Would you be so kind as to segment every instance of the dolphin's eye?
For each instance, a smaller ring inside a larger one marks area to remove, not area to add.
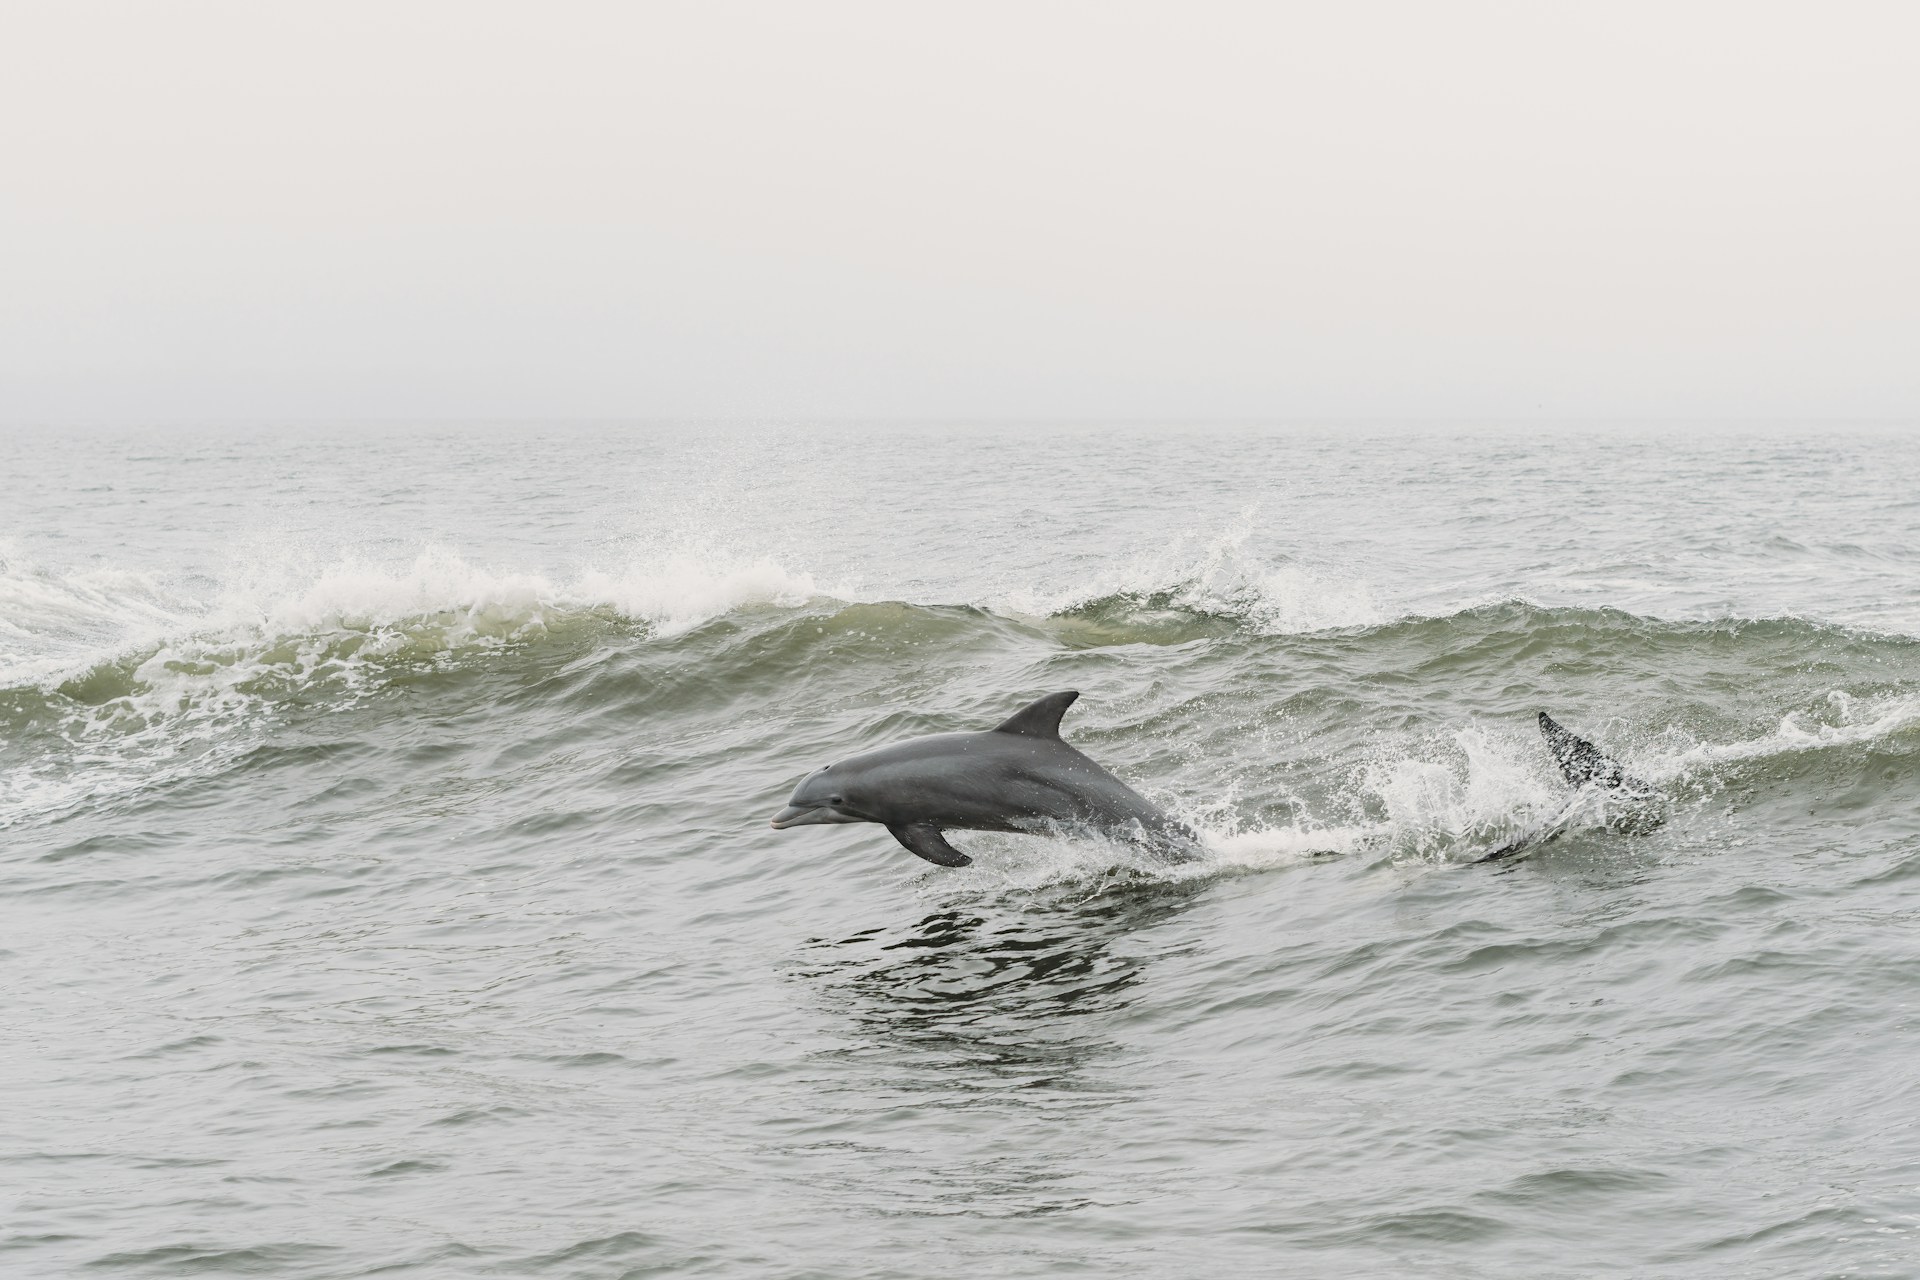
[[[843,797],[839,795],[834,795],[830,797],[830,803],[836,806],[841,805],[844,801]]]

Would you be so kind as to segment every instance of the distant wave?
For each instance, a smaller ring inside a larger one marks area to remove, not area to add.
[[[449,549],[430,548],[397,563],[361,557],[255,559],[214,582],[180,582],[152,572],[95,567],[49,574],[0,555],[0,688],[49,687],[132,657],[201,661],[201,650],[312,648],[339,656],[485,649],[589,616],[635,624],[668,639],[744,609],[797,609],[895,600],[915,608],[970,607],[1039,626],[1071,644],[1177,643],[1208,635],[1307,636],[1325,632],[1379,632],[1482,618],[1501,631],[1516,609],[1532,624],[1618,631],[1666,626],[1822,627],[1830,624],[1787,618],[1664,620],[1592,606],[1547,607],[1516,598],[1466,600],[1438,608],[1388,607],[1365,580],[1324,567],[1263,560],[1247,554],[1247,529],[1237,527],[1213,539],[1179,541],[1157,554],[1093,573],[1067,588],[1002,587],[969,599],[926,598],[820,579],[769,556],[684,548],[556,575],[480,565]]]
[[[1155,587],[1135,586],[1033,613],[995,605],[862,600],[844,585],[831,589],[772,560],[680,554],[562,577],[487,569],[445,550],[429,550],[400,565],[345,558],[319,567],[285,561],[197,594],[145,573],[92,569],[53,576],[0,562],[0,696],[0,722],[47,712],[135,729],[260,698],[364,694],[383,669],[482,661],[501,649],[621,627],[651,640],[676,640],[717,619],[763,610],[762,627],[794,628],[789,639],[760,646],[760,658],[783,672],[829,633],[841,644],[887,646],[890,633],[922,644],[994,617],[1039,639],[1076,648],[1228,637],[1283,639],[1338,654],[1353,642],[1380,649],[1382,662],[1419,661],[1422,679],[1444,678],[1449,671],[1492,671],[1541,650],[1658,667],[1667,651],[1730,642],[1778,650],[1781,661],[1805,661],[1824,645],[1915,642],[1804,619],[1665,620],[1587,607],[1545,608],[1519,600],[1476,605],[1445,615],[1383,615],[1355,588],[1343,595],[1300,570],[1254,574],[1227,554],[1207,573]],[[1831,719],[1805,726],[1790,718],[1776,736],[1783,749],[1834,741],[1852,730]],[[1403,660],[1390,657],[1399,645],[1413,646]]]
[[[252,564],[223,582],[176,583],[152,574],[95,567],[54,574],[0,559],[0,820],[218,765],[269,739],[286,719],[365,705],[432,672],[439,688],[506,675],[525,688],[605,647],[666,645],[715,692],[690,691],[678,710],[695,712],[697,697],[761,693],[829,668],[853,683],[987,643],[1040,652],[1214,639],[1233,643],[1193,675],[1228,682],[1245,646],[1282,646],[1288,663],[1312,662],[1329,690],[1386,677],[1410,696],[1467,678],[1495,691],[1547,657],[1564,669],[1662,671],[1699,663],[1784,672],[1840,660],[1849,672],[1818,707],[1802,705],[1762,733],[1705,742],[1670,731],[1628,761],[1642,775],[1660,781],[1901,735],[1920,722],[1920,699],[1899,682],[1917,659],[1915,641],[1799,618],[1664,620],[1608,609],[1494,601],[1435,616],[1382,610],[1364,585],[1250,560],[1234,534],[1121,568],[1079,591],[1049,596],[1003,592],[984,602],[918,603],[874,599],[767,558],[682,550],[560,576],[487,568],[448,550],[428,549],[405,561],[281,559]],[[1494,837],[1554,805],[1559,786],[1525,729],[1503,737],[1473,726],[1443,738],[1387,735],[1347,785],[1346,809],[1285,830],[1245,831],[1198,812],[1187,816],[1254,861],[1381,843],[1424,857]],[[632,705],[654,675],[588,665],[581,676],[594,703]]]

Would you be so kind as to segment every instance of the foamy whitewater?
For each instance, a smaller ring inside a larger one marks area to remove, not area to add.
[[[1481,1277],[1920,1275],[1920,436],[1890,428],[1656,427],[513,427],[33,432],[0,435],[0,1033],[0,1273],[10,1276],[1255,1275]],[[1206,860],[1170,868],[1100,840],[953,833],[974,867],[929,868],[875,827],[767,828],[797,777],[837,757],[920,733],[989,726],[1041,692],[1082,689],[1065,736],[1208,837]],[[1637,836],[1571,799],[1533,724],[1544,708],[1658,789],[1668,821]],[[1558,819],[1566,832],[1522,862],[1473,865],[1499,844]]]

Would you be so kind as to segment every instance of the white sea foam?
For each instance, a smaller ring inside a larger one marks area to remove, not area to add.
[[[1535,735],[1497,731],[1475,724],[1434,739],[1394,742],[1381,748],[1360,773],[1360,800],[1383,813],[1379,842],[1399,852],[1427,858],[1444,858],[1464,847],[1477,850],[1494,845],[1565,806],[1565,785],[1552,771]]]
[[[1040,590],[1029,586],[1003,591],[991,603],[1012,613],[1048,617],[1114,597],[1162,601],[1170,608],[1236,617],[1253,629],[1269,634],[1290,634],[1377,623],[1388,619],[1367,583],[1331,569],[1262,559],[1249,548],[1255,531],[1255,511],[1248,510],[1216,536],[1182,535],[1160,548],[1094,574],[1066,589]]]
[[[511,639],[545,627],[558,616],[598,611],[648,625],[659,634],[674,635],[738,608],[759,604],[795,606],[824,593],[809,574],[791,572],[771,559],[681,554],[636,558],[610,568],[586,567],[567,577],[485,568],[444,549],[429,548],[400,563],[350,556],[323,563],[297,556],[239,564],[212,590],[195,593],[142,573],[94,569],[49,575],[0,561],[0,685],[54,684],[108,661],[152,650],[140,672],[161,672],[168,660],[198,665],[219,654],[229,666],[242,648],[301,650],[303,641],[358,636],[366,641],[356,651],[372,656],[404,644],[447,650]]]
[[[1236,870],[1257,871],[1305,861],[1330,854],[1347,854],[1359,851],[1380,838],[1383,830],[1378,824],[1320,825],[1305,823],[1297,825],[1247,827],[1233,830],[1202,830],[1215,865]]]
[[[1827,692],[1821,707],[1785,715],[1773,730],[1749,740],[1723,744],[1698,743],[1639,764],[1637,772],[1652,782],[1682,778],[1713,766],[1808,751],[1867,743],[1920,724],[1920,696],[1908,694],[1876,698],[1860,698],[1837,689]]]
[[[809,573],[790,571],[766,556],[750,560],[718,560],[683,554],[630,567],[615,575],[586,572],[569,588],[583,599],[602,600],[626,617],[653,623],[661,634],[676,634],[744,606],[765,604],[792,607],[821,596],[845,600],[856,596],[846,586],[823,590]]]
[[[0,687],[35,684],[88,666],[133,644],[152,642],[192,624],[193,611],[154,577],[131,571],[91,568],[58,575],[36,572],[11,560],[0,559]]]
[[[990,897],[1062,891],[1091,897],[1129,884],[1152,883],[1172,884],[1227,875],[1257,873],[1307,862],[1318,856],[1356,852],[1378,836],[1368,827],[1277,826],[1220,831],[1201,829],[1206,853],[1192,861],[1170,863],[1128,843],[1085,834],[1018,836],[967,833],[966,847],[978,860],[963,873],[929,868],[920,881],[923,892],[940,899]]]
[[[654,627],[661,634],[676,634],[738,608],[755,604],[797,605],[823,593],[810,575],[790,572],[769,558],[747,559],[687,552],[633,558],[611,568],[588,566],[565,578],[479,567],[450,551],[434,548],[399,566],[350,558],[325,567],[305,585],[256,578],[227,594],[218,610],[230,624],[249,625],[264,633],[376,630],[430,620],[447,628],[450,644],[469,636],[498,639],[545,625],[556,615],[600,610]]]

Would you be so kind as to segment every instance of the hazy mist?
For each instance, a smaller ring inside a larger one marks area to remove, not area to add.
[[[1902,416],[1920,412],[1920,11],[1907,4],[1716,3],[980,4],[30,3],[0,7],[0,421],[633,416],[877,417]]]

